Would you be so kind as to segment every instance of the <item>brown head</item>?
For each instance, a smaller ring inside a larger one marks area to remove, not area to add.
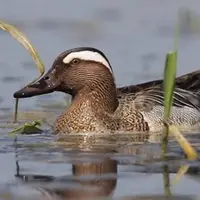
[[[14,98],[23,98],[59,91],[67,93],[73,96],[73,99],[77,94],[84,93],[82,92],[88,93],[92,91],[97,91],[96,93],[103,98],[107,98],[107,100],[112,102],[116,100],[116,90],[113,73],[111,66],[107,58],[102,52],[97,49],[89,47],[81,47],[77,48],[71,49],[60,54],[55,60],[50,70],[38,81],[14,93]]]

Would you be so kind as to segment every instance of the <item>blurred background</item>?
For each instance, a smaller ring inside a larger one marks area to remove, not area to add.
[[[108,1],[104,0],[99,1],[87,0],[82,1],[76,0],[71,1],[61,0],[56,1],[38,0],[31,1],[23,0],[0,0],[0,18],[18,27],[21,31],[25,33],[35,47],[44,63],[47,71],[49,69],[57,55],[63,51],[72,48],[80,46],[92,46],[98,48],[104,52],[112,64],[118,86],[133,84],[163,77],[162,76],[166,52],[172,50],[174,41],[174,28],[179,15],[181,15],[181,33],[178,69],[178,74],[186,73],[200,68],[199,64],[200,34],[200,28],[197,27],[200,14],[200,4],[199,0],[166,0],[168,1],[154,0],[149,1],[143,0],[126,0],[122,1],[118,0],[112,0]],[[0,61],[0,108],[6,110],[13,108],[13,100],[12,96],[14,92],[35,78],[39,73],[32,59],[25,49],[6,32],[0,31],[0,48],[1,52]],[[47,95],[30,99],[25,99],[21,101],[20,108],[39,108],[37,100],[44,101],[52,99],[60,99],[62,94],[56,95]]]

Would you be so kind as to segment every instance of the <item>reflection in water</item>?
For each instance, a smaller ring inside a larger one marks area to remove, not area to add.
[[[30,143],[26,139],[26,143],[22,143],[25,136],[18,136],[19,140],[15,144],[16,150],[17,178],[23,180],[23,184],[18,185],[30,188],[37,192],[37,196],[32,199],[36,200],[38,199],[43,200],[52,199],[56,200],[73,199],[95,199],[99,197],[112,197],[119,189],[121,180],[127,175],[128,180],[134,185],[138,177],[143,177],[140,175],[146,173],[146,176],[159,173],[164,175],[163,184],[165,191],[169,191],[169,173],[177,172],[181,164],[180,155],[175,156],[169,155],[164,163],[159,155],[160,149],[155,148],[156,144],[151,145],[148,141],[149,137],[145,136],[129,135],[115,135],[107,137],[87,136],[84,135],[80,136],[75,135],[62,138],[56,138],[56,142],[64,142],[48,145],[41,144],[39,147],[36,141]],[[144,185],[139,192],[133,189],[128,194],[143,194],[143,189],[148,188],[153,186],[146,184],[146,177],[143,181]],[[23,189],[20,198],[22,200],[26,189]],[[163,194],[164,191],[157,191],[159,194]],[[45,163],[45,171],[41,170],[44,166]],[[122,193],[127,188],[122,188]],[[31,193],[27,196],[32,198]],[[162,177],[161,179],[159,184],[162,184]],[[26,163],[29,162],[28,168]],[[53,166],[56,169],[52,170]],[[32,137],[27,137],[31,139]]]
[[[116,175],[117,171],[117,162],[114,160],[110,160],[108,157],[101,162],[99,163],[85,163],[77,164],[73,165],[73,174],[75,177],[95,175],[98,176],[90,179],[92,180],[75,180],[76,183],[80,183],[82,186],[86,186],[86,189],[82,188],[83,189],[72,189],[67,191],[67,190],[62,192],[58,191],[56,192],[64,197],[76,198],[80,198],[80,199],[88,197],[92,198],[102,196],[107,196],[111,194],[115,188],[116,186],[117,181],[117,177],[113,175]],[[110,177],[109,179],[109,175],[112,175]]]
[[[93,199],[95,197],[103,197],[111,195],[116,186],[117,182],[117,161],[107,158],[106,157],[99,162],[82,162],[72,165],[72,178],[65,178],[65,177],[57,179],[50,176],[37,176],[28,177],[28,175],[21,175],[18,171],[17,177],[23,178],[26,183],[37,180],[41,185],[41,182],[49,183],[50,182],[54,183],[54,187],[47,187],[46,188],[45,184],[41,187],[36,189],[41,192],[41,200],[52,199],[70,199],[68,198],[77,199],[85,199],[89,198]],[[70,182],[70,186],[66,183]]]
[[[135,135],[123,135],[116,135],[108,137],[97,137],[79,136],[75,135],[61,138],[55,141],[63,142],[58,144],[53,151],[46,148],[45,151],[50,152],[51,156],[43,159],[48,160],[49,163],[57,163],[57,167],[56,170],[58,170],[59,163],[67,163],[72,164],[71,171],[72,175],[62,176],[58,177],[53,174],[48,176],[43,174],[37,175],[24,174],[20,172],[20,166],[23,170],[23,162],[21,167],[19,162],[17,160],[17,173],[16,177],[21,178],[24,182],[24,184],[36,188],[37,191],[40,191],[40,200],[53,199],[84,199],[111,196],[115,190],[119,176],[117,166],[121,164],[129,166],[134,171],[134,166],[140,166],[147,167],[146,170],[148,169],[148,164],[155,163],[156,159],[150,156],[155,154],[153,148],[146,143],[149,137],[146,135],[142,137]],[[31,157],[34,161],[40,160],[40,153],[42,156],[42,149],[30,147],[26,144],[20,146],[17,152],[22,154],[17,158],[21,161],[27,160]],[[56,155],[52,156],[54,152],[63,152],[61,157]],[[162,170],[159,166],[155,166],[156,169],[160,168]],[[21,147],[24,151],[19,151]],[[145,143],[145,147],[141,145]],[[28,158],[27,156],[23,154],[28,154]],[[163,160],[158,159],[159,162]],[[37,151],[34,156],[35,150]]]

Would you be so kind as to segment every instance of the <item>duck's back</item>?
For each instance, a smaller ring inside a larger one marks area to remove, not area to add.
[[[148,124],[151,131],[157,131],[161,129],[163,125],[164,103],[163,80],[158,80],[140,84],[119,88],[118,89],[118,96],[120,107],[126,107],[126,109],[135,109],[143,115],[144,119]],[[175,90],[174,93],[173,106],[171,111],[171,115],[170,122],[174,124],[178,125],[183,129],[189,129],[193,127],[198,127],[200,120],[200,70],[192,73],[178,77],[176,80]]]

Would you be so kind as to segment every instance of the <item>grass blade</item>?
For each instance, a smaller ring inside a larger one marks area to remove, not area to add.
[[[18,111],[18,107],[19,99],[16,99],[15,104],[14,115],[14,119],[13,123],[17,123]]]
[[[28,39],[23,33],[14,26],[2,20],[0,20],[0,28],[5,31],[7,32],[20,43],[22,44],[24,48],[28,51],[31,56],[36,64],[40,73],[40,77],[33,81],[34,83],[37,80],[44,74],[45,70],[44,66],[37,52]]]
[[[171,109],[173,102],[173,94],[175,85],[176,71],[177,56],[177,52],[171,52],[167,54],[165,63],[164,74],[164,119],[164,126],[165,124],[162,140],[162,151],[163,159],[165,162],[167,158],[166,157],[168,141],[168,132],[169,134],[168,120],[170,116]],[[170,184],[170,180],[168,170],[168,166],[164,164],[163,169],[164,170],[163,175],[164,187],[165,195],[169,197],[170,195],[171,197]]]
[[[176,73],[177,57],[177,52],[171,52],[167,54],[166,59],[164,73],[164,120],[167,121],[170,116],[171,109],[173,101],[173,95],[175,84]]]
[[[168,120],[170,116],[171,109],[173,102],[173,95],[175,84],[176,71],[177,57],[177,52],[171,52],[167,54],[166,59],[164,73],[164,118],[165,126],[163,134],[162,143],[162,148],[163,156],[164,158],[166,153],[167,153],[168,135],[169,130],[168,129]]]
[[[0,28],[5,31],[7,32],[21,44],[22,44],[24,48],[28,51],[31,56],[36,64],[38,69],[40,73],[40,76],[32,81],[32,82],[27,85],[29,85],[35,82],[41,78],[45,71],[44,65],[43,64],[37,52],[34,48],[31,43],[24,34],[20,31],[14,26],[2,20],[0,20]],[[17,122],[18,104],[18,99],[16,99],[14,115],[14,123]]]
[[[198,157],[198,155],[194,148],[192,146],[183,135],[182,135],[177,127],[173,125],[169,126],[169,128],[170,134],[171,132],[181,147],[184,151],[184,152],[186,155],[187,159],[192,160],[196,160]]]
[[[170,183],[169,168],[167,165],[164,165],[163,168],[163,179],[164,191],[166,196],[169,197],[171,196]]]
[[[163,160],[166,161],[166,157],[168,141],[168,136],[169,132],[172,133],[175,138],[183,150],[189,160],[193,160],[197,159],[198,156],[195,150],[192,146],[183,135],[182,135],[177,127],[173,125],[170,125],[169,118],[170,118],[170,114],[173,103],[173,95],[175,87],[175,83],[177,64],[178,49],[180,30],[180,26],[179,21],[178,19],[178,23],[175,28],[174,48],[174,52],[171,52],[167,54],[166,59],[164,73],[164,125],[165,125],[163,134],[162,143],[162,150]],[[187,166],[183,166],[179,172],[176,178],[177,182],[183,174],[184,175],[187,171],[189,167]],[[170,190],[168,186],[170,185],[170,181],[168,178],[167,180],[165,176],[163,178],[165,181],[165,185],[166,189],[164,194],[169,195]]]

